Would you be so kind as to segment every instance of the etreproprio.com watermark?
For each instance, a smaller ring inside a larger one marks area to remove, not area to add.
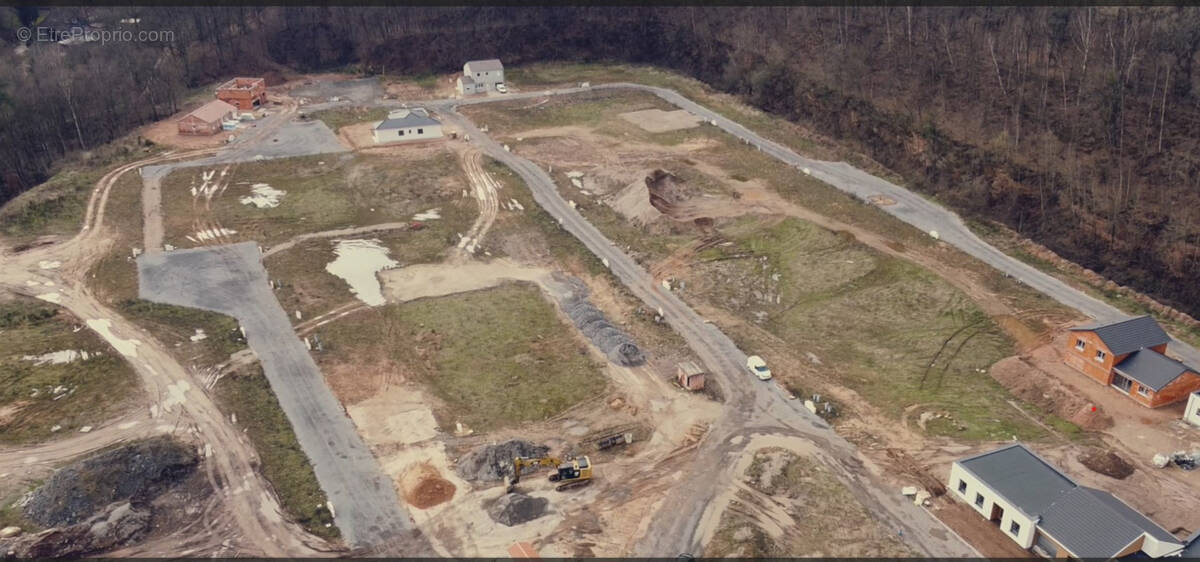
[[[66,44],[92,42],[108,43],[131,42],[172,42],[176,38],[173,30],[92,29],[80,27],[63,28],[39,27],[22,27],[17,30],[17,38],[23,42],[29,41],[62,43]]]

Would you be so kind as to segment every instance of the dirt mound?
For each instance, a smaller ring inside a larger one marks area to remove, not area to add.
[[[35,534],[23,536],[10,540],[0,540],[0,552],[14,558],[54,558],[83,556],[99,553],[129,544],[143,536],[149,530],[151,515],[149,511],[133,507],[129,502],[112,503],[94,516],[79,523],[62,528],[49,529]]]
[[[502,495],[488,510],[488,514],[494,520],[509,527],[531,521],[543,515],[549,502],[547,498],[537,498],[518,493]]]
[[[198,463],[198,457],[193,449],[166,437],[159,437],[130,444],[94,455],[60,469],[43,485],[34,491],[24,509],[24,514],[31,520],[45,527],[59,527],[77,524],[88,519],[105,507],[115,502],[130,501],[136,506],[157,496],[167,488],[190,475]]]
[[[644,180],[648,192],[650,204],[660,212],[666,215],[672,215],[677,205],[687,200],[686,194],[680,185],[681,181],[677,176],[661,169],[654,169]]]
[[[402,479],[402,485],[405,499],[410,505],[419,509],[426,509],[445,502],[453,498],[456,491],[455,485],[442,477],[440,473],[432,466],[428,464],[423,464],[406,472]]]
[[[989,374],[1009,390],[1012,394],[1045,410],[1053,413],[1087,430],[1098,431],[1112,427],[1114,420],[1067,385],[1027,362],[1022,358],[1013,356],[999,361],[990,369]]]
[[[591,341],[614,363],[625,366],[639,366],[646,362],[645,356],[629,335],[611,324],[601,311],[594,306],[587,298],[588,292],[586,287],[578,278],[570,278],[568,282],[570,286],[570,294],[561,300],[563,310],[585,337]]]
[[[501,480],[512,473],[512,466],[513,458],[518,456],[529,457],[540,457],[546,455],[549,451],[549,447],[520,440],[512,440],[499,444],[488,445],[472,451],[465,455],[458,461],[456,469],[459,475],[468,481],[494,481]]]
[[[1135,468],[1127,461],[1112,451],[1094,449],[1080,456],[1079,461],[1090,470],[1117,479],[1123,479],[1133,474]]]
[[[645,180],[639,180],[631,183],[607,200],[607,204],[633,224],[639,226],[652,224],[662,217],[662,213],[650,203],[650,193]]]

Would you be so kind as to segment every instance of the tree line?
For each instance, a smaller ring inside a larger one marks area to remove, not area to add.
[[[1088,268],[1157,296],[1193,314],[1200,314],[1200,247],[1199,99],[1200,10],[1189,7],[970,7],[839,6],[821,7],[307,7],[299,8],[234,6],[198,8],[110,7],[71,8],[0,8],[0,40],[9,44],[0,55],[0,169],[5,199],[45,179],[65,155],[98,147],[138,126],[173,115],[190,92],[234,74],[326,70],[351,66],[368,73],[413,74],[451,71],[467,59],[497,56],[512,64],[551,60],[607,60],[660,65],[673,69],[842,141],[902,175],[913,188],[931,194],[965,214],[1000,221]],[[18,42],[16,29],[35,24],[61,26],[85,23],[174,31],[171,42],[63,45]]]

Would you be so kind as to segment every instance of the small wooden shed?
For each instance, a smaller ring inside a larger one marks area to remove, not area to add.
[[[694,391],[703,389],[705,384],[705,371],[693,361],[687,361],[678,364],[677,375],[677,379],[680,385],[685,389]]]

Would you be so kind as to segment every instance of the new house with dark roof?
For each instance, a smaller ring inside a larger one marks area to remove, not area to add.
[[[377,123],[373,129],[373,138],[376,143],[383,143],[426,140],[441,138],[443,134],[441,123],[430,116],[426,110],[421,108],[392,110],[386,119]]]
[[[1099,383],[1111,386],[1140,404],[1152,408],[1174,403],[1188,398],[1189,394],[1200,389],[1200,376],[1197,369],[1167,356],[1166,351],[1170,338],[1151,316],[1141,316],[1113,323],[1083,326],[1072,328],[1063,361]]]
[[[1110,559],[1136,554],[1153,558],[1178,555],[1185,547],[1185,543],[1114,496],[1106,492],[1080,485],[1021,443],[1013,444],[953,462],[948,485],[953,494],[998,527],[1000,531],[1024,548],[1046,557],[1061,557]]]

